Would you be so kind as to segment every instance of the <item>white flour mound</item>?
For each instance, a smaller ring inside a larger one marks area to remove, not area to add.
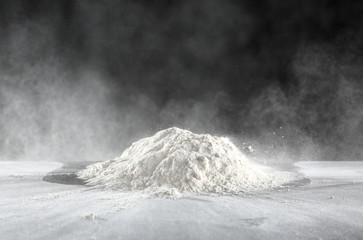
[[[77,174],[80,178],[86,180],[88,185],[121,190],[143,190],[154,195],[165,197],[180,197],[192,192],[197,193],[235,193],[256,191],[273,188],[292,180],[292,174],[285,172],[272,172],[249,161],[228,138],[212,136],[208,134],[195,134],[189,131],[173,127],[168,129],[157,132],[154,136],[141,139],[127,148],[119,158],[91,165]]]

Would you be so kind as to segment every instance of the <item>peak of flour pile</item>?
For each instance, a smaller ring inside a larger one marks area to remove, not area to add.
[[[123,190],[143,190],[154,195],[168,197],[179,197],[191,193],[235,193],[256,191],[276,187],[290,180],[290,175],[282,172],[266,172],[259,166],[250,162],[247,158],[228,138],[212,136],[208,134],[197,134],[176,127],[172,127],[158,132],[153,136],[141,139],[125,150],[120,157],[107,161],[94,164],[79,172],[78,176],[86,181],[88,185]]]

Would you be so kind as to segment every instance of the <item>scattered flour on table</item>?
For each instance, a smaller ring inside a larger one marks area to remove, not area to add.
[[[92,213],[91,213],[87,215],[84,215],[82,218],[86,220],[93,221],[97,220],[96,219],[96,214]]]
[[[212,136],[208,134],[195,134],[189,131],[174,127],[157,132],[154,136],[141,139],[134,143],[122,153],[121,157],[91,165],[78,173],[79,177],[84,180],[91,186],[96,186],[119,190],[140,190],[153,195],[164,197],[177,198],[192,193],[230,193],[253,192],[277,187],[292,180],[294,175],[288,172],[268,171],[264,168],[251,162],[228,138]]]

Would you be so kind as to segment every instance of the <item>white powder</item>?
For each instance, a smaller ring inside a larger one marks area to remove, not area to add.
[[[87,184],[93,186],[99,186],[112,189],[129,190],[143,190],[154,195],[166,197],[179,197],[192,192],[199,193],[235,193],[257,191],[276,187],[291,180],[292,174],[284,172],[271,172],[262,167],[252,163],[246,157],[228,138],[212,136],[208,134],[195,134],[189,131],[174,127],[157,132],[154,136],[141,139],[125,150],[119,158],[91,165],[77,174],[80,178],[86,180]]]

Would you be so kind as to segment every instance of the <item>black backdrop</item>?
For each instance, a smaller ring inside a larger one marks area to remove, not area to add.
[[[56,61],[63,69],[76,77],[86,69],[90,69],[101,76],[102,81],[114,90],[107,103],[119,106],[132,105],[129,99],[141,96],[151,102],[153,106],[146,115],[152,119],[145,128],[153,129],[176,125],[194,129],[204,125],[206,130],[231,134],[243,134],[256,137],[283,127],[287,136],[303,135],[325,148],[339,150],[338,158],[356,159],[361,157],[362,139],[362,89],[363,1],[341,0],[294,0],[284,1],[268,0],[220,1],[216,0],[152,1],[132,0],[78,1],[69,0],[37,1],[21,0],[2,1],[0,2],[1,46],[1,60],[2,74],[8,78],[39,63]],[[209,124],[188,125],[185,121],[178,121],[188,117],[191,108],[209,118]],[[175,118],[153,116],[173,107],[175,102],[178,107],[183,106]],[[213,109],[213,114],[209,115],[204,112],[204,107]],[[195,103],[202,103],[199,108],[195,110]],[[20,41],[20,45],[9,47]],[[37,84],[43,80],[37,78]],[[3,128],[9,125],[3,122]],[[52,81],[59,81],[54,76]]]

